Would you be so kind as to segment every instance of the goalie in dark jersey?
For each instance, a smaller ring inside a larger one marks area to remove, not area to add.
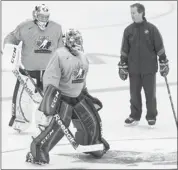
[[[83,42],[82,37],[79,31],[74,29],[70,29],[66,32],[65,39],[65,47],[57,49],[50,61],[47,67],[43,77],[44,93],[44,97],[40,105],[39,110],[43,112],[46,116],[49,121],[49,125],[44,128],[36,138],[34,138],[31,144],[30,151],[26,156],[27,162],[36,163],[49,163],[49,152],[62,138],[64,134],[61,128],[58,123],[57,118],[57,114],[64,122],[66,127],[69,127],[71,120],[76,128],[75,138],[77,142],[81,145],[91,145],[96,144],[103,143],[105,149],[99,151],[88,152],[97,158],[101,158],[108,149],[109,151],[109,145],[106,141],[102,136],[101,121],[98,111],[102,108],[102,103],[98,99],[91,96],[88,92],[86,86],[86,78],[88,71],[89,67],[89,63],[86,56],[83,52]]]

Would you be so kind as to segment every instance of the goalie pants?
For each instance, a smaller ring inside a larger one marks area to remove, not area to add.
[[[146,106],[147,110],[146,119],[149,120],[156,120],[157,112],[156,93],[156,74],[154,73],[150,73],[152,74],[129,74],[130,86],[130,101],[131,107],[130,105],[131,111],[130,117],[131,117],[137,120],[140,120],[142,112],[142,104],[141,91],[142,87],[143,87],[146,99]]]
[[[40,71],[41,70],[28,71],[27,69],[27,71],[32,78],[36,79],[36,83],[37,87],[39,87],[42,91],[43,89],[43,84],[42,80],[44,72],[44,70]],[[26,75],[23,70],[24,69],[19,68],[19,71],[21,74],[26,76]]]

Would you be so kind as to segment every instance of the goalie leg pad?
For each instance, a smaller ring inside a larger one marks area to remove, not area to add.
[[[99,138],[96,143],[101,143],[101,141],[104,145],[105,149],[102,151],[90,152],[90,155],[91,153],[94,157],[98,158],[101,158],[105,152],[106,153],[110,148],[110,147],[109,143],[101,136],[103,135],[102,122],[99,114],[98,111],[93,102],[93,99],[92,101],[89,97],[88,100],[86,100],[87,103],[91,108],[92,109],[97,121],[99,125],[99,129],[100,135],[99,133]]]
[[[73,123],[74,125],[77,129],[77,131],[75,135],[77,141],[79,141],[81,145],[87,145],[103,143],[105,147],[105,150],[100,151],[90,152],[90,154],[97,158],[101,158],[106,152],[110,148],[109,145],[103,137],[102,139],[102,134],[101,119],[95,107],[90,99],[86,97],[85,99],[84,99],[75,106],[74,109],[75,113],[78,117],[79,118],[77,122],[74,118]]]
[[[90,94],[89,93],[86,87],[82,92],[82,93],[90,99],[92,100],[92,102],[95,107],[97,111],[101,110],[103,107],[102,103],[98,98],[94,97]]]
[[[9,126],[13,126],[14,130],[18,130],[16,131],[21,132],[27,130],[29,128],[32,121],[33,104],[32,100],[27,93],[24,88],[19,82],[18,79],[14,90],[14,92],[12,102],[12,117],[10,123],[9,121]],[[28,83],[28,79],[27,78],[26,83]]]
[[[93,104],[94,105],[96,110],[98,111],[102,109],[103,107],[102,103],[99,99],[92,96],[88,93],[87,97],[91,99]]]
[[[66,127],[69,127],[72,115],[72,107],[66,103],[62,101],[61,100],[60,110],[58,110],[59,115],[57,116],[57,114],[53,116],[50,123],[45,129],[45,130],[40,133],[36,138],[34,138],[31,144],[30,151],[34,159],[38,162],[38,161],[40,162],[49,163],[49,151],[61,140],[64,135],[60,125],[59,125],[57,117],[58,117],[59,116],[65,123]]]
[[[54,115],[56,110],[58,109],[60,105],[61,91],[54,86],[53,85],[49,85],[46,90],[43,98],[39,107],[39,110],[43,112],[45,112],[43,113],[47,116]]]
[[[79,119],[72,119],[73,124],[74,126],[77,130],[77,132],[75,134],[75,138],[77,143],[81,145],[88,145],[88,141],[89,141],[88,137],[88,133],[86,128],[81,122]]]
[[[87,133],[88,137],[88,139],[87,143],[84,143],[87,145],[94,144],[97,140],[99,137],[100,132],[99,131],[99,125],[94,114],[92,109],[87,103],[86,98],[85,98],[79,102],[79,103],[75,105],[74,110],[75,113],[79,119],[81,123],[81,126],[78,125],[78,131],[82,131],[82,128],[84,133]]]
[[[14,121],[16,117],[16,101],[18,92],[20,85],[20,83],[17,79],[15,87],[13,94],[12,101],[12,115],[11,119],[9,123],[9,126],[12,126],[14,123]]]

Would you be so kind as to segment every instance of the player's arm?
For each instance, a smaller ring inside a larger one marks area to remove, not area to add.
[[[157,56],[159,56],[159,62],[160,72],[161,76],[165,76],[164,77],[168,75],[169,71],[169,60],[168,60],[166,55],[164,46],[163,39],[160,32],[159,31],[155,25],[154,28],[154,45]]]
[[[18,26],[17,26],[15,30],[9,33],[4,39],[3,48],[5,48],[5,45],[8,44],[19,45],[19,44],[21,41],[20,29],[20,25]]]
[[[127,63],[128,63],[128,56],[129,50],[130,46],[129,48],[128,32],[127,27],[124,31],[123,38],[122,39],[121,52],[120,51],[121,55],[121,61]]]
[[[61,75],[61,70],[60,66],[59,57],[57,51],[53,54],[53,56],[49,62],[43,76],[43,86],[44,92],[49,84],[50,84],[56,87],[57,89],[60,81]]]
[[[63,35],[61,27],[60,26],[59,32],[60,36],[59,34],[58,44],[58,48],[63,47],[64,46],[63,39]]]
[[[86,63],[87,61],[88,68],[87,73],[89,70],[89,66],[90,64],[88,58],[86,54],[84,54],[86,58]],[[86,84],[86,77],[85,79],[83,87],[83,90],[87,89],[87,84],[86,86],[87,82]]]
[[[11,56],[11,63],[14,65],[11,67],[16,67],[19,59],[19,56],[17,52],[18,50],[18,46],[21,41],[20,30],[20,26],[21,25],[17,26],[15,30],[11,32],[4,38],[3,49],[2,53],[4,56],[9,55],[7,56]]]
[[[121,50],[120,53],[121,53],[120,60],[118,64],[118,72],[119,76],[122,80],[126,80],[128,76],[128,56],[130,47],[129,44],[128,33],[128,29],[127,27],[124,31],[123,37],[122,40]]]
[[[154,28],[154,42],[155,50],[158,56],[159,56],[159,60],[166,60],[167,58],[165,52],[165,50],[162,36],[157,27],[155,25]]]

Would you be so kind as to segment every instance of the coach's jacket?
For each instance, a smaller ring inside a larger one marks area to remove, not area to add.
[[[141,23],[133,23],[128,26],[124,31],[124,32],[121,49],[121,60],[122,60],[129,63],[128,64],[129,73],[139,74],[156,73],[158,69],[157,55],[158,57],[159,55],[159,59],[164,59],[166,58],[165,51],[162,38],[157,27],[150,23],[146,21],[146,19]]]

